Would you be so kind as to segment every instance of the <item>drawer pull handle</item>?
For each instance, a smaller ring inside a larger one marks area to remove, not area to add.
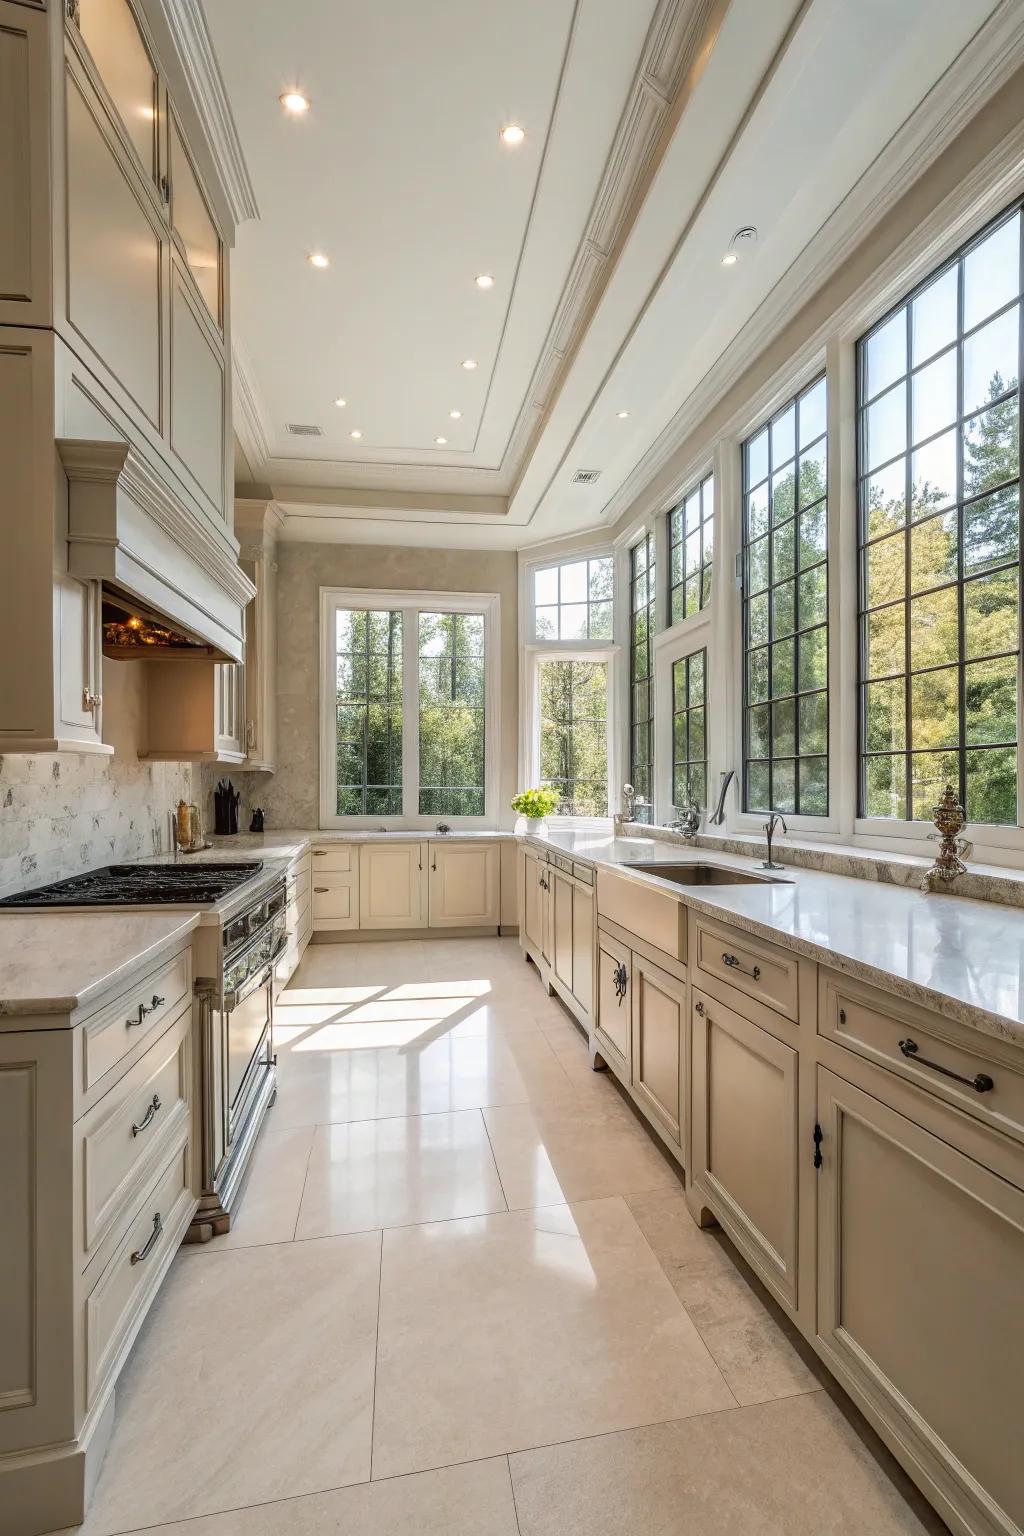
[[[722,956],[723,963],[730,968],[738,970],[749,976],[756,981],[760,976],[760,967],[755,965],[751,968],[746,968],[736,956],[726,952],[724,952]]]
[[[918,1043],[908,1037],[898,1042],[900,1051],[905,1057],[914,1061],[949,1078],[972,1088],[979,1094],[993,1090],[995,1085],[992,1077],[985,1073],[979,1073],[972,1078],[958,1073],[920,1055]]]
[[[154,994],[151,1000],[151,1011],[163,1006],[165,1002],[165,998],[158,995]]]
[[[326,856],[327,850],[321,849],[317,849],[313,850],[313,857],[322,857]]]
[[[328,893],[329,888],[325,887],[313,887],[314,893],[320,894]]]
[[[613,973],[613,981],[615,993],[620,1007],[626,993],[628,980],[628,974],[624,963],[619,962]]]
[[[155,1093],[141,1122],[132,1124],[132,1134],[133,1138],[137,1137],[140,1133],[146,1130],[161,1107],[161,1100]]]
[[[129,1258],[132,1266],[145,1261],[149,1256],[154,1246],[158,1240],[163,1230],[160,1213],[158,1211],[153,1218],[153,1230],[142,1248],[134,1251]]]
[[[126,1027],[137,1027],[141,1025],[147,1015],[164,1005],[166,999],[154,993],[149,1005],[140,1002],[138,1008],[136,1017],[129,1018],[125,1020]]]

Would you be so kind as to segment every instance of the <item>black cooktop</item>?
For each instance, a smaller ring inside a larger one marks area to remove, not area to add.
[[[77,876],[0,899],[0,907],[37,908],[103,906],[131,906],[147,904],[210,904],[261,872],[262,860],[225,864],[214,863],[166,864],[125,864],[108,866]]]

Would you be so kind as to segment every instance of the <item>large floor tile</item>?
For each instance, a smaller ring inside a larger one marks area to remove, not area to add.
[[[289,1242],[293,1239],[315,1128],[311,1126],[277,1130],[271,1120],[264,1128],[257,1144],[229,1232],[211,1239],[208,1243],[189,1246],[182,1250],[183,1256],[204,1255],[224,1249]]]
[[[322,1026],[315,1048],[300,1050],[305,1041],[295,1041],[286,1060],[279,1064],[278,1097],[272,1121],[277,1128],[409,1115],[422,1115],[495,1105],[535,1102],[570,1103],[576,1095],[566,1073],[540,1031],[474,1034],[467,1037],[428,1026],[424,1034],[396,1043],[409,1020],[396,1024],[376,1019]]]
[[[149,1528],[149,1536],[519,1536],[507,1461],[501,1457],[408,1476],[352,1486],[345,1489],[242,1508],[235,1511]]]
[[[678,1189],[682,1172],[676,1172],[614,1088],[608,1087],[599,1099],[577,1095],[573,1105],[515,1105],[485,1109],[484,1116],[509,1208],[513,1209],[660,1189]]]
[[[638,1531],[647,1536],[872,1536],[921,1536],[941,1528],[926,1514],[924,1524],[828,1397],[816,1394],[514,1455],[510,1458],[521,1536],[617,1536]]]
[[[114,1431],[83,1536],[96,1536],[360,1482],[369,1479],[380,1244],[379,1233],[261,1247],[180,1258],[172,1268],[119,1383]]]
[[[374,1430],[374,1476],[397,1474],[623,1427],[731,1407],[735,1401],[622,1200],[614,1199],[389,1231],[384,1234]]]
[[[731,1249],[727,1239],[717,1230],[701,1230],[692,1219],[680,1194],[661,1192],[629,1198],[627,1202],[678,1295],[741,1404],[752,1404],[815,1390],[821,1384],[795,1344],[795,1331]]]
[[[299,1239],[503,1211],[506,1206],[481,1112],[475,1110],[321,1126],[316,1129],[296,1230]]]

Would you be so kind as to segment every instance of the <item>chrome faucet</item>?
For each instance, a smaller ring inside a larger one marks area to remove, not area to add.
[[[788,828],[784,818],[781,813],[771,812],[768,820],[764,825],[767,844],[767,858],[761,862],[760,867],[770,870],[781,870],[784,866],[772,860],[772,844],[776,826],[781,823],[783,832],[788,834]]]
[[[720,774],[720,785],[718,798],[715,809],[708,817],[708,824],[717,826],[723,824],[725,818],[724,811],[725,798],[730,784],[735,776],[735,770],[731,769]]]
[[[668,829],[678,833],[688,840],[694,839],[700,830],[701,808],[690,799],[681,807],[672,806],[676,814],[675,820],[668,824]]]
[[[621,835],[624,825],[635,820],[637,807],[647,804],[639,794],[631,783],[624,783],[622,787],[623,808],[613,814],[613,832],[615,836]]]

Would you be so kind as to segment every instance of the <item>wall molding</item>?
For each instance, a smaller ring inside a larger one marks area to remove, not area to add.
[[[668,505],[682,485],[669,491],[653,485],[678,449],[835,271],[862,245],[867,236],[950,145],[971,120],[1024,63],[1024,13],[1016,0],[1004,0],[891,140],[717,361],[617,490],[600,510],[601,524],[612,524],[631,511],[641,518]],[[994,173],[989,161],[1013,163],[1021,159],[1020,134],[1011,135],[920,228],[946,227],[950,204],[965,190],[974,202],[980,181],[990,182]],[[825,331],[836,329],[834,316],[787,364],[788,372],[798,370],[802,358],[823,347]],[[865,291],[886,293],[886,282],[877,270],[859,292],[854,308],[864,306]],[[904,274],[908,255],[903,247],[885,266]]]
[[[205,135],[235,225],[259,217],[258,206],[227,94],[200,0],[149,0],[166,26],[195,111]]]

